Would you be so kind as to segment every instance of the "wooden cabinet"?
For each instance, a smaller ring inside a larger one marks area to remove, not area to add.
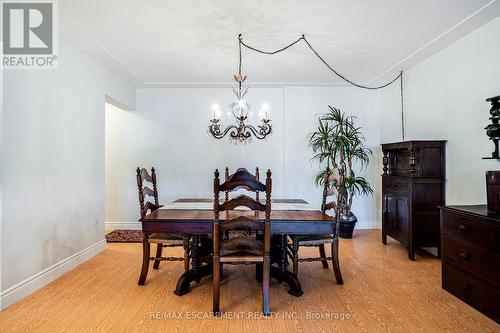
[[[488,213],[486,205],[478,205],[476,206],[447,206],[441,208],[442,250],[442,287],[454,295],[496,321],[500,322],[500,215]]]
[[[383,155],[382,198],[382,243],[387,244],[387,236],[392,237],[408,247],[409,258],[415,261],[415,249],[419,247],[436,247],[440,257],[440,243],[439,206],[444,205],[445,199],[445,141],[408,141],[386,144],[382,144]]]

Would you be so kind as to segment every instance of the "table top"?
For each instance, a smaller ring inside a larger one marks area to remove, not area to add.
[[[213,202],[212,199],[203,198],[199,199],[191,198],[184,198],[173,201],[176,203],[195,203],[199,201],[201,209],[194,208],[172,209],[159,209],[145,216],[141,221],[145,223],[152,222],[191,222],[195,221],[209,223],[213,222],[214,214],[212,209],[207,209],[207,204]],[[301,199],[273,199],[271,203],[275,203],[279,207],[286,207],[286,204],[291,204],[291,209],[279,208],[281,209],[272,209],[271,214],[271,222],[287,222],[291,221],[312,222],[332,222],[332,217],[324,213],[320,210],[311,208],[307,202]],[[219,217],[221,221],[243,215],[254,218],[257,213],[259,219],[264,219],[264,212],[258,213],[252,211],[226,211],[220,213]],[[304,208],[298,207],[304,204]],[[197,205],[191,205],[192,208]]]
[[[214,214],[213,209],[207,209],[212,201],[212,199],[198,199],[189,198],[185,199],[179,199],[167,205],[147,215],[141,219],[143,232],[153,233],[156,232],[189,234],[211,234],[213,230],[213,226]],[[274,234],[301,234],[305,235],[312,234],[325,234],[332,233],[334,225],[334,221],[332,217],[324,213],[320,210],[309,205],[306,201],[299,199],[276,199],[272,200],[271,223],[271,232]],[[256,213],[259,219],[263,220],[264,216],[263,212],[257,213],[253,211],[242,211],[226,211],[220,213],[219,218],[222,221],[244,215],[254,218]],[[200,207],[204,207],[204,209],[195,209],[193,203],[200,202]],[[174,207],[182,207],[182,209],[170,209]],[[285,209],[288,207],[292,207],[297,210]],[[188,205],[182,205],[182,203],[188,203]]]

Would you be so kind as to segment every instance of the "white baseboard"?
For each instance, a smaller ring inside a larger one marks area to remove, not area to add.
[[[105,222],[105,229],[106,231],[119,230],[142,230],[142,227],[140,222]]]
[[[375,220],[361,220],[363,221],[358,221],[356,224],[355,229],[381,229],[381,224],[379,221]]]
[[[435,256],[439,255],[438,254],[438,248],[436,247],[425,247],[421,248],[421,249]]]
[[[0,309],[2,310],[31,294],[42,287],[84,262],[103,251],[107,249],[106,240],[102,240],[55,264],[9,288],[0,294]]]

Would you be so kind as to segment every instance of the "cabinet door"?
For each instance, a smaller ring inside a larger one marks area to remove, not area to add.
[[[408,222],[409,218],[408,201],[408,197],[391,194],[387,194],[385,199],[386,207],[385,206],[386,216],[385,218],[386,226],[387,235],[388,234],[402,242],[407,243],[407,238],[404,236],[408,234]]]

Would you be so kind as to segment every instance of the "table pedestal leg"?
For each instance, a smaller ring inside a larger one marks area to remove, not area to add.
[[[274,251],[275,255],[278,255],[278,258],[274,258],[273,262],[277,262],[279,267],[271,267],[270,273],[272,277],[276,279],[280,283],[286,283],[289,287],[289,293],[297,297],[301,296],[303,292],[300,281],[299,279],[286,269],[288,260],[287,259],[287,250],[286,235],[281,235],[274,239],[279,244],[274,244],[279,246],[279,251]]]
[[[201,241],[200,244],[200,236],[195,234],[192,238],[191,257],[191,268],[183,273],[178,280],[176,288],[174,292],[177,296],[181,296],[187,294],[190,290],[190,286],[191,282],[195,281],[199,283],[203,277],[207,276],[212,274],[213,270],[212,264],[202,265],[200,259],[202,255],[210,254],[210,243]]]
[[[286,255],[286,235],[281,235],[274,238],[274,247],[275,251],[272,251],[273,258],[272,262],[277,263],[279,267],[271,266],[270,271],[270,275],[278,281],[278,283],[285,283],[288,285],[290,294],[297,297],[301,296],[303,292],[301,285],[300,280],[287,270],[287,265],[288,261]],[[174,293],[179,296],[189,293],[190,289],[190,285],[192,281],[200,282],[202,278],[212,274],[213,270],[212,264],[201,265],[200,258],[201,252],[205,252],[209,249],[203,249],[206,251],[200,251],[199,241],[199,236],[193,236],[192,255],[192,268],[189,270],[184,272],[178,280]],[[258,281],[262,279],[262,265],[256,264],[256,278]]]
[[[288,293],[294,296],[299,297],[304,293],[302,289],[301,284],[298,278],[293,275],[293,273],[286,271],[283,273],[280,272],[279,268],[272,266],[271,267],[270,275],[281,283],[286,283],[289,287]]]
[[[178,296],[182,296],[190,292],[190,284],[194,281],[199,282],[204,277],[212,274],[213,269],[212,264],[207,265],[202,265],[195,271],[192,269],[184,272],[178,280],[176,288],[173,293]]]

